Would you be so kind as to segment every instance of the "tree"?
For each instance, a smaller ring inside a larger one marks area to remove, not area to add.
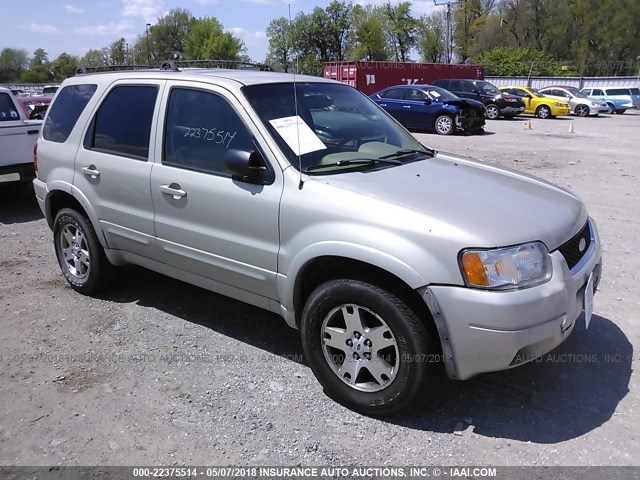
[[[347,54],[348,38],[350,28],[353,5],[334,0],[325,9],[329,22],[329,28],[327,32],[328,42],[328,53],[330,58],[334,60],[341,61],[345,59]]]
[[[0,81],[5,82],[17,81],[22,73],[28,66],[28,52],[23,49],[4,48],[0,54]]]
[[[445,61],[446,42],[446,12],[433,12],[432,14],[422,16],[418,25],[417,36],[418,50],[420,51],[422,60],[428,62],[441,63]]]
[[[85,53],[85,54],[78,62],[79,65],[89,67],[98,67],[106,65],[104,54],[102,50],[92,49]]]
[[[186,36],[184,44],[184,59],[210,59],[239,60],[241,54],[246,50],[243,41],[229,32],[224,32],[221,24],[216,18],[210,17],[206,17],[195,20],[191,28],[191,32]]]
[[[351,39],[350,58],[356,60],[382,61],[389,60],[390,54],[384,32],[384,27],[385,21],[383,12],[380,8],[369,5],[363,7],[360,5],[354,5],[352,12],[352,22]]]
[[[20,81],[24,83],[44,83],[51,80],[54,76],[50,70],[50,66],[47,53],[44,49],[39,48],[34,51],[34,54],[29,63],[29,69],[22,72],[20,76]]]
[[[269,49],[267,55],[267,62],[273,65],[277,69],[282,69],[287,73],[290,59],[291,26],[288,19],[284,17],[280,17],[271,21],[267,27],[266,31],[266,35],[269,41]]]
[[[159,18],[157,24],[150,27],[149,31],[150,53],[151,58],[156,60],[177,59],[182,58],[186,39],[189,35],[196,20],[188,10],[180,8],[175,8],[163,17]]]
[[[126,41],[122,36],[121,38],[112,43],[108,48],[108,53],[109,61],[108,59],[109,64],[114,65],[121,65],[125,64],[126,52]]]
[[[60,82],[69,77],[75,75],[76,70],[78,66],[78,58],[66,53],[62,53],[52,62],[51,67],[54,77],[55,81]]]
[[[395,53],[396,61],[400,61],[404,62],[409,60],[409,52],[416,44],[416,35],[418,26],[418,22],[411,16],[410,11],[411,4],[408,2],[402,2],[395,6],[388,2],[384,5],[383,10],[387,21],[390,46]]]

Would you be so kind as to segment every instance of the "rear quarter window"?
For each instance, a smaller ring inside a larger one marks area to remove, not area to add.
[[[58,143],[64,143],[68,138],[82,112],[94,94],[97,88],[97,84],[84,84],[80,85],[70,85],[63,88],[60,92],[50,108],[47,118],[43,127],[43,139]]]
[[[8,93],[0,93],[0,122],[5,121],[11,121],[18,120],[20,117],[13,102]]]
[[[626,95],[630,95],[629,89],[627,88],[612,88],[614,89],[610,89],[606,90],[607,94],[608,95],[615,96]]]

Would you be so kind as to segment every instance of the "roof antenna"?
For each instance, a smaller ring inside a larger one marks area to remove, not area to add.
[[[298,187],[300,191],[304,184],[303,180],[302,169],[302,162],[300,152],[300,141],[299,126],[298,122],[299,118],[298,111],[297,86],[296,81],[296,75],[297,65],[293,70],[293,87],[294,99],[296,122],[296,127],[298,146],[299,179],[299,183]],[[291,4],[288,4],[289,22],[289,33],[290,51],[293,52],[293,31],[291,17]]]

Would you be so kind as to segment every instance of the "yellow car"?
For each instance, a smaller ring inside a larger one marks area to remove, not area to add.
[[[501,91],[522,97],[525,108],[524,114],[532,114],[542,119],[554,118],[556,116],[569,115],[570,108],[569,104],[546,96],[540,93],[536,89],[520,86],[508,86],[506,87],[498,87]]]

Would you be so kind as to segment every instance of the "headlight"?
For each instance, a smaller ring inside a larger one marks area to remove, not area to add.
[[[490,250],[482,250],[470,249],[462,251],[460,258],[461,270],[467,286],[479,288],[506,290],[527,287],[543,283],[549,280],[552,275],[552,264],[548,250],[542,242],[532,242],[516,246]]]
[[[557,107],[564,107],[565,105],[565,104],[558,102],[554,102],[554,105]]]
[[[596,107],[602,106],[602,104],[594,102],[591,102],[592,107],[593,106],[597,106]]]

